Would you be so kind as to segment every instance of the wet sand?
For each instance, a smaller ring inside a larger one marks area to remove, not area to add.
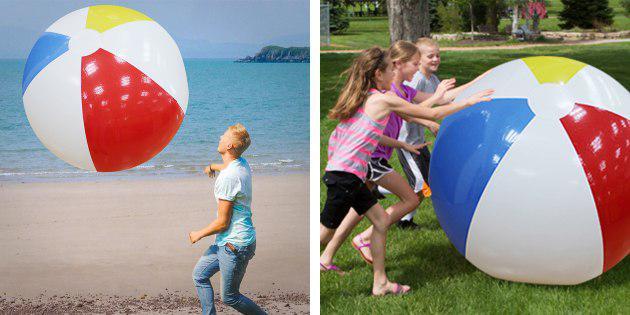
[[[197,260],[209,245],[214,243],[213,235],[191,246],[188,241],[188,232],[203,227],[216,217],[216,202],[212,194],[213,179],[200,178],[168,179],[129,179],[110,181],[42,183],[0,183],[0,311],[33,312],[159,312],[177,313],[200,312],[191,276],[192,270]],[[272,313],[308,313],[309,270],[308,265],[308,177],[305,173],[286,175],[254,175],[253,218],[257,233],[257,253],[249,265],[240,290]],[[218,274],[212,278],[215,291],[219,291]],[[231,309],[218,304],[219,309],[227,311]]]

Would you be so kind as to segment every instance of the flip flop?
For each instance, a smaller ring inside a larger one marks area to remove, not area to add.
[[[412,288],[409,288],[405,289],[405,287],[397,283],[394,283],[395,287],[394,290],[388,290],[381,294],[380,295],[372,294],[374,296],[396,295],[404,295],[408,293],[411,289]]]
[[[333,264],[327,266],[320,262],[320,267],[324,269],[322,270],[321,268],[320,271],[325,272],[333,271],[341,275],[345,274],[339,267]]]
[[[367,263],[371,265],[373,264],[372,260],[371,260],[366,257],[361,249],[366,247],[369,248],[371,247],[371,243],[365,243],[362,238],[360,234],[359,233],[358,238],[359,243],[358,246],[355,242],[356,237],[352,239],[351,243],[354,249],[358,251],[362,259]]]

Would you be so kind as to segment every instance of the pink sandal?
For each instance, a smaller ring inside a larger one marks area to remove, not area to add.
[[[339,267],[333,264],[327,266],[320,262],[320,271],[326,272],[333,271],[341,275],[345,274]],[[322,268],[324,269],[321,269]]]
[[[353,238],[351,242],[351,243],[354,249],[356,249],[359,253],[362,259],[367,263],[371,265],[372,265],[373,262],[365,256],[362,250],[362,248],[366,248],[365,247],[369,248],[371,247],[371,243],[365,243],[363,239],[360,234]],[[358,246],[355,242],[356,239],[357,241],[357,237],[359,242]]]

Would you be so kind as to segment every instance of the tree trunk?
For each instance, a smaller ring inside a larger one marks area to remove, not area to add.
[[[487,11],[487,15],[486,24],[490,33],[494,33],[493,34],[498,32],[498,27],[499,21],[498,12],[497,8],[498,4],[496,0],[493,0],[488,2]]]
[[[470,14],[471,30],[471,40],[474,40],[474,16],[472,0],[469,0],[469,10]]]
[[[518,10],[519,8],[518,4],[514,4],[516,5],[513,5],[512,28],[512,35],[515,36],[516,32],[518,29],[518,22],[519,18],[518,15]]]
[[[429,0],[387,0],[387,6],[390,34],[390,43],[400,40],[414,41],[421,37],[426,37],[430,36]]]

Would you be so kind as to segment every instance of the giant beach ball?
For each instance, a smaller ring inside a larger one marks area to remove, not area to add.
[[[436,141],[430,168],[432,199],[438,220],[455,248],[480,270],[496,278],[519,282],[568,285],[578,284],[594,278],[612,268],[627,256],[630,250],[630,114],[630,94],[624,87],[604,72],[578,61],[559,57],[531,57],[511,61],[496,67],[486,76],[465,90],[457,99],[463,99],[478,91],[489,88],[496,89],[492,101],[477,104],[444,119]]]
[[[85,8],[69,13],[52,24],[36,42],[29,55],[25,66],[22,83],[24,108],[31,127],[44,146],[61,159],[78,168],[106,172],[128,169],[148,161],[166,147],[177,131],[184,117],[188,101],[188,84],[183,61],[177,45],[164,28],[143,13],[121,6],[99,5]]]

